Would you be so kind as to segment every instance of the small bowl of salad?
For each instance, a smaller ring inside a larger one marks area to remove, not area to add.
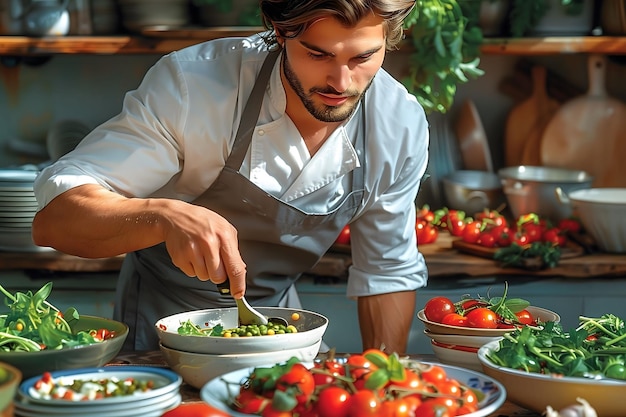
[[[127,324],[107,318],[81,315],[73,308],[61,311],[46,300],[53,289],[50,281],[37,291],[18,292],[11,294],[0,286],[0,291],[4,294],[8,311],[0,313],[0,360],[17,368],[22,372],[24,378],[29,378],[47,372],[101,366],[112,360],[120,351],[129,331]]]

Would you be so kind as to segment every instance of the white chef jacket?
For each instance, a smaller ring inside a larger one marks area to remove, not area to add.
[[[83,184],[97,184],[128,197],[165,197],[191,201],[209,187],[222,169],[229,154],[243,108],[268,49],[258,34],[247,38],[225,38],[199,44],[163,56],[147,73],[138,88],[126,94],[121,113],[94,129],[77,148],[41,172],[34,185],[40,210],[60,193]],[[365,96],[366,126],[365,194],[362,205],[351,223],[352,263],[349,272],[347,295],[353,297],[416,289],[427,284],[427,269],[422,255],[418,252],[415,231],[415,198],[428,161],[428,125],[422,108],[402,85],[381,68]],[[317,214],[330,212],[345,192],[349,192],[350,171],[360,165],[359,157],[347,132],[348,123],[363,123],[360,117],[350,118],[332,134],[312,158],[300,134],[285,112],[286,96],[280,77],[280,59],[275,64],[251,144],[240,172],[262,189],[308,213]]]

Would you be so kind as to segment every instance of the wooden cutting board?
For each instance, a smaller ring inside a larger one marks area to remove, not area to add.
[[[454,127],[463,165],[462,169],[493,172],[494,170],[488,139],[479,114],[477,108],[472,100],[465,100],[462,104]]]
[[[532,95],[520,103],[511,110],[507,118],[505,129],[505,166],[528,165],[541,165],[540,144],[545,127],[559,108],[559,102],[549,97],[546,91],[546,68],[542,66],[534,66],[531,71],[532,77]]]
[[[587,93],[563,104],[546,127],[541,142],[541,161],[543,165],[586,171],[594,177],[593,187],[626,187],[626,165],[623,161],[626,150],[626,104],[608,95],[605,88],[605,76],[607,61],[605,56],[591,54],[588,59],[589,85]]]
[[[546,127],[560,106],[558,101],[549,97],[546,90],[546,68],[542,66],[534,66],[532,69],[533,91],[529,101],[530,106],[526,108],[529,119],[527,122],[532,125],[529,132],[523,147],[523,152],[521,158],[521,165],[537,166],[541,165],[541,159],[540,150],[543,133]],[[533,108],[530,112],[527,108]]]

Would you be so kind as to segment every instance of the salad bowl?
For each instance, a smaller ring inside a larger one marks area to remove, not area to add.
[[[100,317],[81,315],[79,319],[69,323],[73,332],[86,331],[104,329],[114,332],[114,336],[101,342],[58,349],[46,349],[38,351],[0,351],[0,361],[8,363],[19,369],[22,373],[24,378],[29,378],[47,372],[101,366],[112,360],[120,351],[129,331],[128,326],[122,322]]]

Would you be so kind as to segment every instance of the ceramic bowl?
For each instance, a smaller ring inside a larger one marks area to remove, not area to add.
[[[569,193],[568,197],[573,211],[580,220],[586,232],[590,234],[600,249],[606,252],[617,253],[626,253],[626,221],[624,215],[626,211],[626,188],[589,188],[591,189],[577,190]]]
[[[438,360],[442,363],[482,372],[482,367],[477,355],[478,349],[477,347],[469,347],[454,345],[440,343],[432,340],[431,345],[433,351]]]
[[[423,308],[417,315],[418,319],[423,322],[426,329],[433,333],[470,336],[493,337],[501,336],[514,330],[512,329],[491,329],[473,328],[447,325],[430,321],[425,316]],[[530,306],[527,309],[532,315],[534,317],[542,322],[560,322],[560,316],[554,312],[540,307]]]
[[[312,362],[319,352],[322,340],[320,339],[311,345],[292,349],[284,349],[266,352],[239,354],[219,354],[195,353],[169,348],[160,343],[160,349],[170,368],[179,374],[187,384],[199,389],[212,379],[235,370],[265,364],[284,362],[295,356],[303,362]]]
[[[225,328],[234,328],[238,326],[238,315],[236,307],[228,308],[196,310],[176,314],[162,318],[155,323],[155,328],[162,344],[169,348],[187,352],[217,354],[240,354],[270,352],[308,347],[322,339],[328,324],[327,318],[317,313],[298,309],[274,307],[255,307],[256,310],[268,317],[282,317],[297,328],[297,333],[280,334],[269,336],[264,336],[229,338],[214,336],[181,335],[177,332],[180,324],[189,320],[193,323],[202,327],[211,327],[220,324]],[[297,320],[294,319],[294,313],[297,313]]]
[[[480,336],[466,335],[444,334],[434,333],[426,329],[425,328],[424,334],[432,340],[438,343],[446,345],[451,345],[463,347],[478,348],[490,342],[500,340],[503,336]]]
[[[487,355],[492,351],[497,351],[500,342],[492,342],[478,349],[478,357],[484,373],[502,383],[506,388],[508,400],[530,410],[542,414],[548,405],[557,410],[562,409],[576,403],[578,397],[585,399],[596,411],[599,417],[624,417],[624,411],[623,397],[626,390],[626,382],[602,380],[596,380],[584,378],[554,376],[527,372],[499,366],[491,362]]]
[[[77,322],[71,324],[73,331],[87,330],[105,328],[116,333],[115,336],[100,343],[56,350],[43,350],[35,352],[8,352],[0,351],[0,361],[8,363],[19,369],[25,378],[39,375],[46,371],[53,371],[102,366],[113,359],[119,352],[128,334],[128,326],[123,323],[109,319],[91,316],[81,315]]]
[[[22,378],[22,374],[20,370],[8,363],[0,362],[0,414],[2,414],[2,410],[5,410],[12,402]]]

